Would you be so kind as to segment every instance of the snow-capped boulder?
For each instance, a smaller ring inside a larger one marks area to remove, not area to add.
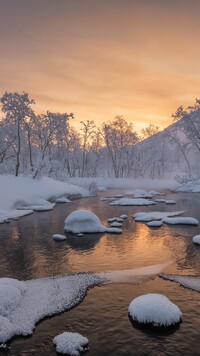
[[[68,238],[64,235],[59,234],[55,234],[51,237],[55,240],[58,241],[63,241],[67,239]]]
[[[159,294],[148,294],[140,296],[134,299],[130,304],[128,310],[130,317],[135,321],[142,324],[150,324],[155,327],[167,327],[172,326],[180,322],[182,317],[182,314],[178,306],[171,302],[166,296]]]
[[[69,355],[76,356],[80,355],[80,352],[84,351],[86,346],[88,345],[89,341],[87,338],[78,333],[74,332],[64,332],[64,333],[57,335],[53,340],[53,344],[56,345],[56,351],[59,353],[67,354]]]
[[[200,245],[200,235],[197,235],[193,237],[193,243],[198,244]]]
[[[150,227],[161,227],[163,224],[163,222],[159,220],[155,220],[157,221],[151,221],[147,223],[147,226]]]
[[[109,228],[101,224],[100,220],[97,215],[96,215],[90,211],[86,210],[79,210],[72,212],[65,220],[65,224],[64,228],[66,232],[70,232],[74,234],[83,233],[101,233],[108,232],[115,233],[119,233],[123,232],[120,229],[116,228]]]
[[[120,218],[124,219],[123,220],[127,219],[128,216],[126,214],[122,214],[121,216],[120,214]]]

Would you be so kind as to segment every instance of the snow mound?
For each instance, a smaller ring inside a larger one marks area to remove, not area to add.
[[[151,221],[147,223],[147,226],[150,227],[161,227],[163,225],[162,221],[158,220],[154,221]]]
[[[186,211],[167,212],[162,212],[154,211],[152,212],[140,212],[133,215],[133,219],[134,217],[135,221],[142,222],[149,222],[155,220],[161,220],[165,218],[170,217],[177,216],[182,214]]]
[[[128,310],[130,316],[133,320],[143,324],[150,324],[155,327],[168,327],[176,324],[180,322],[182,317],[182,314],[178,306],[171,302],[166,296],[159,294],[148,294],[140,296],[133,300],[130,304]]]
[[[200,276],[196,276],[180,275],[175,275],[165,274],[161,273],[163,274],[158,275],[162,278],[170,281],[175,282],[186,288],[199,292],[200,292]]]
[[[199,221],[197,219],[189,217],[177,217],[175,218],[171,217],[165,217],[167,218],[163,218],[162,221],[167,224],[171,224],[173,225],[177,224],[192,225],[198,225],[199,223]]]
[[[193,243],[198,244],[200,245],[200,235],[197,235],[193,237]]]
[[[83,233],[101,233],[108,232],[115,233],[119,233],[123,232],[120,229],[116,228],[109,228],[101,224],[100,220],[97,215],[96,215],[90,211],[86,210],[79,210],[72,212],[65,220],[65,224],[64,228],[66,232],[70,232],[74,234]]]
[[[53,342],[56,346],[56,351],[59,353],[67,354],[75,356],[79,356],[80,352],[84,351],[86,345],[88,345],[89,341],[87,338],[78,333],[74,332],[65,332],[61,334],[60,334],[55,337],[54,336]]]
[[[137,199],[127,198],[122,198],[118,200],[116,200],[110,203],[110,205],[114,205],[129,206],[143,206],[153,205],[157,204],[153,201],[152,201],[145,199],[141,198]]]
[[[62,241],[67,239],[68,238],[64,235],[59,234],[55,234],[51,237],[55,240],[58,241]]]

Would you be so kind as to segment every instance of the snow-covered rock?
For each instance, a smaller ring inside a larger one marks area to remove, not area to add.
[[[174,217],[176,218],[170,217],[165,217],[167,218],[163,218],[162,221],[167,224],[171,224],[174,225],[178,224],[191,225],[198,225],[199,223],[200,222],[196,219],[191,217]]]
[[[65,224],[64,228],[66,232],[70,232],[74,234],[83,233],[101,233],[108,232],[115,233],[119,233],[123,232],[120,229],[116,228],[109,228],[101,224],[100,220],[97,215],[96,215],[90,211],[86,210],[79,210],[72,212],[65,220]]]
[[[115,221],[111,223],[110,226],[113,227],[122,227],[123,224],[117,221]]]
[[[57,335],[53,340],[53,344],[56,345],[56,351],[59,353],[67,354],[69,355],[76,356],[80,355],[81,352],[84,351],[85,347],[88,345],[89,341],[87,338],[76,332],[64,332],[64,333]]]
[[[161,220],[165,218],[170,217],[181,215],[186,211],[167,212],[164,212],[154,211],[152,212],[140,212],[133,215],[133,219],[134,217],[135,221],[142,222],[147,222],[155,220]]]
[[[165,203],[167,201],[165,199],[161,198],[153,200],[157,203]]]
[[[159,294],[148,294],[140,296],[133,300],[130,304],[128,310],[130,316],[133,320],[143,324],[150,324],[155,327],[168,327],[176,324],[180,322],[182,317],[182,314],[178,306],[171,302],[166,296]]]
[[[123,220],[127,219],[128,216],[126,214],[122,214],[121,216],[120,214],[120,218],[124,219]]]
[[[176,201],[171,199],[167,200],[165,200],[165,204],[173,205],[176,204]]]
[[[108,221],[110,223],[115,222],[113,221],[117,221],[117,217],[112,217],[114,218],[108,218],[107,222]]]
[[[200,235],[197,235],[193,237],[193,243],[198,244],[200,245]]]
[[[53,239],[59,241],[63,241],[67,239],[68,238],[64,235],[58,234],[54,234],[52,237]]]
[[[142,206],[155,205],[156,203],[154,201],[141,198],[136,199],[128,198],[120,198],[122,199],[116,200],[110,203],[110,205],[114,205],[129,206]]]
[[[147,226],[150,227],[160,227],[164,224],[163,223],[161,220],[157,220],[155,221],[151,221],[147,223]]]

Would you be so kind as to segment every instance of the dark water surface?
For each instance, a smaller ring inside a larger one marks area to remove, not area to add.
[[[187,210],[186,216],[191,216],[200,220],[200,194],[179,193],[166,195],[166,197],[177,201],[177,205],[165,205],[160,203],[154,206],[146,207],[126,207],[110,206],[108,201],[100,201],[100,197],[87,198],[74,201],[69,204],[57,204],[53,211],[33,214],[7,224],[0,225],[0,278],[5,276],[24,280],[49,276],[87,271],[99,271],[129,269],[147,266],[168,261],[173,261],[171,265],[164,270],[168,273],[200,275],[200,248],[192,243],[192,236],[200,233],[200,227],[182,226],[170,226],[164,225],[160,228],[148,228],[145,224],[133,222],[132,215],[137,212],[144,211],[168,211]],[[116,355],[200,355],[199,339],[200,331],[200,294],[183,288],[176,284],[157,277],[155,279],[138,284],[120,284],[106,285],[89,290],[85,299],[78,307],[55,317],[46,319],[38,324],[32,336],[27,338],[20,337],[13,340],[8,355],[13,356],[32,355],[51,356],[56,354],[52,341],[53,337],[59,333],[66,331],[79,332],[90,340],[88,356]],[[177,304],[183,313],[183,322],[178,329],[168,334],[154,333],[150,331],[142,331],[133,327],[128,317],[127,309],[130,303],[135,297],[148,293],[161,293]],[[63,242],[57,242],[52,239],[52,235],[56,233],[63,234],[64,220],[69,213],[77,209],[89,209],[99,216],[102,222],[107,225],[107,218],[120,215],[126,213],[128,217],[123,226],[123,233],[119,235],[91,235],[80,238],[72,237]],[[0,354],[6,353],[0,350]]]

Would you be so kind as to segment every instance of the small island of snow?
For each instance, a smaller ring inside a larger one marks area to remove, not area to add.
[[[87,338],[78,333],[74,332],[64,332],[64,333],[57,335],[53,340],[53,344],[56,345],[56,351],[59,353],[67,354],[69,355],[76,356],[80,355],[80,352],[84,351],[86,346],[88,345],[89,341]]]
[[[153,294],[148,294],[140,296],[134,299],[130,304],[128,310],[130,317],[135,321],[142,324],[150,324],[155,327],[167,327],[172,326],[180,322],[182,317],[182,314],[178,306],[173,303],[165,296],[160,294],[152,293]]]

